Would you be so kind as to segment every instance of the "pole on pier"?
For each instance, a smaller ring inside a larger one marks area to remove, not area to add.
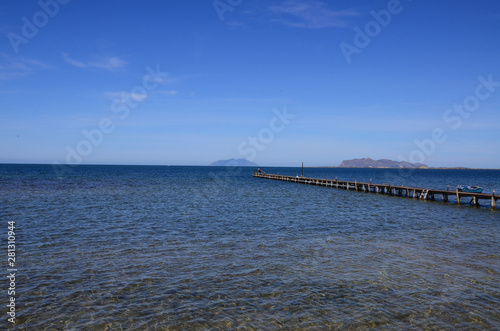
[[[302,163],[302,177],[304,177],[304,172],[303,165],[303,161]]]

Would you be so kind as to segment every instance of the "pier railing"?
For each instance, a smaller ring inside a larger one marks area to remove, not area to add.
[[[254,177],[276,180],[305,184],[360,191],[366,192],[383,194],[423,200],[436,200],[436,196],[441,196],[442,201],[449,202],[449,196],[456,197],[458,205],[462,199],[469,198],[471,199],[469,203],[476,206],[480,206],[479,200],[487,200],[491,202],[491,208],[496,209],[496,201],[500,199],[499,195],[484,193],[462,192],[457,189],[455,191],[441,190],[401,186],[386,184],[376,184],[363,182],[313,178],[295,176],[288,176],[273,174],[268,174],[261,172],[253,172]]]

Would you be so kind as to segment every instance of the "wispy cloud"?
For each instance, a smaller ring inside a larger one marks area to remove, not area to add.
[[[128,63],[127,62],[117,57],[109,57],[96,62],[89,62],[89,65],[93,67],[109,70],[112,70],[120,68],[126,65]]]
[[[174,79],[167,73],[162,72],[160,73],[154,77],[151,75],[148,76],[147,81],[151,83],[157,83],[165,85],[165,84],[169,84],[174,83]]]
[[[161,95],[170,96],[174,96],[178,94],[178,91],[176,90],[166,90],[164,91],[157,91],[154,93]]]
[[[87,64],[73,59],[69,57],[70,56],[66,53],[62,53],[63,59],[70,64],[77,67],[84,68],[88,66]]]
[[[14,94],[19,93],[19,91],[11,90],[0,90],[0,95],[10,94]]]
[[[31,73],[37,69],[48,69],[51,67],[44,62],[34,59],[27,58],[21,57],[11,57],[5,54],[0,54],[0,80],[6,80],[17,79],[25,76]]]
[[[273,5],[269,6],[269,10],[274,14],[281,16],[272,20],[274,21],[289,26],[299,28],[307,28],[312,29],[334,27],[347,27],[347,18],[359,15],[355,10],[345,10],[335,11],[328,8],[326,6],[323,2],[315,1],[308,1],[292,0],[290,1],[286,1],[279,5]]]
[[[137,93],[135,93],[120,91],[118,92],[107,92],[106,91],[105,96],[113,100],[117,100],[121,104],[125,104],[130,101],[134,101],[141,102],[145,99],[147,98],[147,94]]]
[[[62,53],[63,59],[71,65],[81,68],[96,68],[108,70],[112,71],[123,67],[128,63],[120,58],[115,56],[111,57],[106,57],[93,61],[85,61],[85,62],[72,58],[66,53]]]
[[[1,69],[2,70],[0,73],[0,80],[9,80],[18,79],[27,75],[29,73],[27,72],[8,72]]]
[[[174,96],[178,94],[178,90],[164,90],[162,91],[152,91],[146,94],[142,93],[136,93],[123,91],[109,92],[104,92],[104,96],[114,102],[118,102],[118,105],[125,105],[136,102],[143,102],[146,98],[150,97],[159,96],[166,96],[170,97]]]

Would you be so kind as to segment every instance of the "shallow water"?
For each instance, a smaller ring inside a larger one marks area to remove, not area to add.
[[[499,329],[500,324],[500,213],[496,210],[447,203],[424,201],[252,178],[251,168],[175,167],[79,166],[69,175],[58,179],[50,166],[0,165],[1,217],[4,223],[14,220],[16,224],[18,278],[16,284],[16,325],[8,324],[4,307],[0,324],[18,330],[63,330],[248,329],[409,329]],[[471,170],[417,170],[408,175],[392,170],[366,169],[306,169],[305,176],[379,182],[435,188],[467,184],[482,185],[487,193],[500,187],[500,172]],[[267,172],[294,176],[302,170],[292,168],[268,168]],[[7,224],[2,230],[2,247],[6,247]],[[5,291],[1,297],[6,304],[9,299]]]

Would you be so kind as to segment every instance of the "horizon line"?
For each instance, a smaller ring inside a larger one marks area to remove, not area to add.
[[[170,167],[212,167],[216,168],[227,167],[238,167],[253,168],[257,167],[280,168],[301,168],[301,165],[295,166],[260,165],[254,166],[239,166],[227,165],[221,166],[207,165],[173,164],[132,164],[116,163],[118,164],[110,163],[88,163],[84,164],[75,165],[63,164],[57,164],[62,165],[72,168],[76,168],[80,166],[147,166]],[[401,169],[444,170],[500,170],[499,168],[453,167],[443,167],[445,166],[437,167],[352,167],[330,166],[304,166],[304,168],[318,168],[327,169],[331,168],[344,169]],[[53,166],[55,165],[50,163],[22,162],[0,162],[0,165],[38,165]]]

